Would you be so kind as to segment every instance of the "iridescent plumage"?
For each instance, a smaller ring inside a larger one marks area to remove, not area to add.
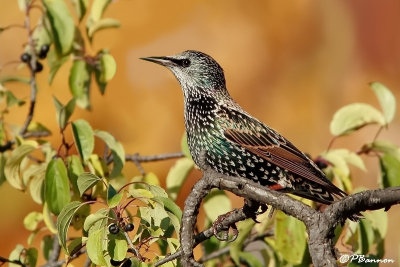
[[[344,192],[331,183],[313,161],[277,132],[250,115],[239,106],[231,97],[226,88],[224,73],[219,64],[211,57],[201,52],[188,50],[177,55],[165,57],[150,57],[142,59],[157,63],[170,69],[179,81],[184,95],[184,112],[189,148],[194,161],[199,165],[200,153],[206,151],[206,161],[215,171],[228,175],[251,179],[256,182],[274,189],[292,193],[321,203],[330,204],[336,199],[345,196]]]

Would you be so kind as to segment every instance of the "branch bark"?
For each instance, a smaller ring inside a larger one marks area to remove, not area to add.
[[[276,209],[282,210],[283,212],[300,220],[305,224],[309,239],[308,244],[310,253],[314,266],[337,266],[336,260],[335,249],[333,241],[335,227],[353,215],[366,210],[374,210],[384,208],[388,209],[391,205],[400,204],[400,187],[374,190],[369,190],[349,196],[331,205],[323,212],[318,211],[303,203],[290,197],[286,194],[270,190],[251,181],[246,179],[222,175],[208,168],[202,168],[205,169],[202,179],[197,182],[186,200],[182,218],[181,232],[180,236],[181,246],[181,251],[176,253],[181,257],[181,262],[183,267],[196,266],[203,266],[194,260],[193,253],[193,248],[198,244],[199,240],[207,239],[212,236],[212,228],[209,234],[201,236],[194,236],[194,229],[200,204],[202,200],[212,188],[217,188],[229,191],[246,199],[269,205]],[[222,221],[226,227],[234,223],[229,216]],[[243,215],[234,218],[238,221],[247,218],[242,209]],[[171,258],[177,255],[172,255],[166,258]],[[156,266],[160,266],[159,262]]]

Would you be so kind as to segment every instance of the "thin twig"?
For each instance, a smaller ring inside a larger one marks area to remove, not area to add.
[[[152,155],[146,156],[142,156],[137,153],[133,154],[129,154],[125,156],[126,161],[137,162],[143,163],[144,162],[151,162],[165,160],[179,158],[183,157],[185,155],[181,152],[177,152],[175,153],[171,153]]]
[[[141,156],[137,153],[133,154],[129,154],[125,156],[125,161],[130,161],[134,163],[141,174],[143,176],[147,175],[141,163],[146,162],[151,162],[165,160],[183,157],[184,156],[182,152],[177,152],[175,153],[159,154],[155,155],[145,156]],[[112,157],[110,157],[110,162],[112,159]]]
[[[31,89],[30,100],[30,104],[28,114],[24,124],[20,131],[20,134],[23,135],[26,133],[27,129],[33,118],[36,102],[37,88],[36,79],[36,75],[37,59],[35,51],[35,45],[31,28],[30,19],[30,13],[31,7],[29,1],[26,0],[26,5],[27,5],[25,17],[25,24],[24,24],[28,34],[28,44],[30,51],[31,59],[29,63],[30,75],[30,82],[29,82]]]
[[[199,262],[203,263],[213,259],[221,256],[229,252],[231,247],[229,245],[227,246],[222,248],[202,257],[199,261]],[[258,235],[253,235],[248,238],[243,244],[243,247],[245,247],[249,245],[251,243],[258,240],[262,240],[266,237],[269,237],[274,235],[275,234],[271,231],[266,233]]]

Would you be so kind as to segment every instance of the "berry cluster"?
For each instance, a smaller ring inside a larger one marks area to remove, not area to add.
[[[118,224],[113,223],[111,224],[110,224],[108,228],[110,233],[113,234],[118,234],[120,229],[117,225]],[[130,223],[122,225],[121,226],[125,232],[130,232],[134,230],[134,226],[133,223]]]
[[[39,72],[43,70],[43,66],[41,62],[37,61],[32,64],[30,62],[32,58],[30,54],[27,51],[20,56],[21,61],[27,64],[31,67],[34,72]],[[46,45],[42,45],[38,54],[37,55],[38,58],[40,59],[44,59],[46,58],[50,47],[48,46],[50,45],[44,44]]]
[[[113,223],[109,225],[108,229],[111,234],[118,234],[120,230],[120,226],[126,232],[130,232],[134,230],[134,225],[133,223],[129,223],[127,224],[121,223],[119,227],[116,223]],[[112,259],[110,260],[110,264],[113,266],[130,267],[132,263],[132,262],[129,258],[121,261],[117,261]]]

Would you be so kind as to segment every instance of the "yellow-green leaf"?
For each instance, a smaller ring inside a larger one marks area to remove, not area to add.
[[[86,121],[82,119],[72,122],[72,126],[75,143],[76,146],[83,161],[87,160],[91,154],[94,148],[94,133],[90,125],[87,121]]]
[[[100,76],[99,78],[100,82],[105,83],[109,82],[114,76],[116,74],[116,70],[117,66],[115,60],[113,56],[107,53],[103,53],[100,59]]]
[[[91,39],[92,38],[94,33],[103,29],[112,28],[117,28],[121,25],[119,21],[115,19],[111,18],[106,18],[102,19],[99,19],[101,20],[97,21],[90,25],[90,26],[88,29],[88,35]]]
[[[276,248],[285,260],[290,263],[295,264],[301,264],[304,254],[306,250],[306,229],[304,224],[300,221],[293,217],[285,215],[283,212],[279,211],[276,214],[276,229],[275,233],[276,241]]]
[[[86,245],[86,247],[87,253],[90,259],[94,264],[102,266],[106,265],[106,262],[104,256],[106,246],[108,241],[107,242],[106,233],[106,228],[103,227],[98,229],[89,231],[88,239]]]
[[[67,246],[67,234],[69,226],[75,213],[84,203],[82,203],[78,201],[73,201],[66,205],[62,210],[59,215],[57,219],[57,230],[60,242],[65,252],[69,255],[69,252]]]
[[[128,247],[127,241],[125,235],[120,232],[117,234],[108,234],[108,237],[109,241],[107,247],[108,252],[111,258],[116,261],[121,261],[125,258],[127,253]]]
[[[83,60],[75,60],[71,68],[69,79],[69,86],[72,94],[76,100],[76,104],[81,108],[90,109],[89,92],[90,92],[91,74],[92,70],[90,66]]]
[[[85,14],[89,3],[89,0],[72,0],[72,2],[73,4],[79,19],[81,21]]]
[[[43,220],[43,214],[39,212],[33,211],[32,211],[25,217],[23,223],[26,229],[30,231],[34,231],[37,227],[39,223]]]
[[[204,201],[204,205],[203,205],[206,215],[209,220],[213,222],[217,220],[218,216],[222,215],[232,210],[231,204],[230,200],[224,191],[216,190],[212,190],[205,199]]]
[[[381,184],[383,188],[398,186],[400,186],[400,161],[394,156],[390,154],[384,154],[383,156],[379,158],[381,171]]]
[[[62,55],[68,54],[71,50],[74,38],[75,25],[72,17],[68,10],[66,3],[62,0],[43,0],[43,3],[46,9],[47,13],[49,19],[53,34],[54,43],[58,53]]]
[[[179,191],[185,180],[187,178],[194,166],[194,162],[191,159],[187,158],[183,158],[177,160],[174,166],[171,167],[167,176],[166,181],[166,185],[168,194],[172,200],[176,199]]]
[[[77,184],[80,195],[82,196],[84,192],[91,188],[95,185],[100,181],[101,181],[101,178],[93,174],[89,173],[83,173],[79,175],[77,180]]]
[[[393,119],[395,115],[396,111],[396,100],[392,92],[384,85],[378,82],[374,82],[370,84],[370,85],[372,89],[375,93],[380,103],[386,123],[389,124]]]
[[[381,112],[375,108],[368,104],[362,103],[355,103],[343,107],[337,111],[334,115],[330,125],[330,130],[332,134],[336,136],[340,136],[349,134],[354,131],[367,125],[376,123],[380,125],[385,125],[385,120]]]
[[[125,152],[123,147],[120,142],[118,142],[110,133],[103,131],[99,130],[95,130],[95,135],[104,141],[111,150],[113,156],[113,160],[114,166],[112,170],[110,175],[111,177],[115,177],[119,175],[125,163]]]
[[[30,140],[26,141],[18,147],[13,150],[11,154],[8,158],[6,162],[4,171],[6,178],[10,185],[20,190],[25,190],[25,185],[22,179],[22,175],[20,175],[20,166],[23,159],[30,153],[38,147],[38,143],[34,141]]]

